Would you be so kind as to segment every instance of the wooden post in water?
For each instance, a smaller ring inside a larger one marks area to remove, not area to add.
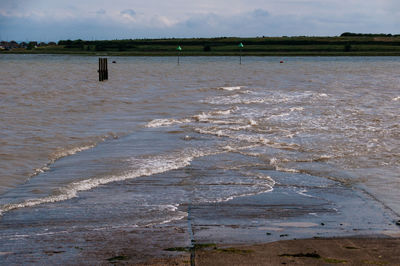
[[[108,73],[107,58],[99,58],[99,71],[98,69],[99,77],[99,81],[109,80],[108,79]]]
[[[99,58],[99,67],[98,71],[99,75],[99,81],[103,81],[103,78],[102,73],[103,75],[102,68],[102,58]]]
[[[108,80],[108,65],[107,58],[104,58],[105,66],[105,80]]]

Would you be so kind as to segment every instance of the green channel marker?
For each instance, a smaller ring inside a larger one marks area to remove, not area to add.
[[[176,49],[178,52],[178,58],[177,63],[179,66],[180,60],[179,61],[180,52],[182,49],[179,45]]]
[[[240,64],[242,64],[242,58],[241,60],[242,54],[242,48],[244,47],[243,43],[241,43],[237,46],[240,48]]]

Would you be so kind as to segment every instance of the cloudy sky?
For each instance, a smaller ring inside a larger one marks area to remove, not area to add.
[[[327,36],[335,36],[347,31],[351,32],[372,33],[400,33],[400,0],[195,0],[110,0],[106,1],[100,0],[0,0],[0,39],[23,41],[31,40],[44,41],[57,41],[61,39],[83,39],[87,40],[98,39],[160,38],[169,37],[208,37],[231,36],[249,37],[256,36],[297,36],[301,35],[312,36],[318,35]]]

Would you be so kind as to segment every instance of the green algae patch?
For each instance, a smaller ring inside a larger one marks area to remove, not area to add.
[[[170,251],[183,252],[187,252],[191,249],[187,247],[170,247],[172,248],[167,248],[163,250],[166,251]]]
[[[125,260],[129,259],[128,258],[127,256],[123,255],[118,255],[120,256],[115,256],[107,259],[107,261],[112,262],[120,261]]]
[[[388,262],[384,261],[375,261],[365,260],[361,262],[366,265],[385,265],[389,264]]]
[[[356,249],[360,249],[359,248],[351,246],[347,246],[344,248],[354,250]]]
[[[248,254],[254,252],[253,250],[247,250],[232,248],[226,248],[222,249],[217,249],[217,251],[225,253],[240,254]]]
[[[320,259],[322,257],[317,253],[305,253],[289,254],[285,254],[287,253],[279,255],[277,256],[284,257],[304,257]]]
[[[345,260],[343,260],[331,258],[323,258],[323,259],[326,263],[339,264],[345,264],[348,262]]]
[[[277,255],[280,257],[290,257],[303,258],[307,258],[322,259],[325,263],[338,264],[346,264],[347,262],[348,261],[339,259],[331,258],[325,258],[321,257],[318,253],[314,252],[312,253],[302,253],[290,254],[284,253],[286,254]]]
[[[203,249],[212,248],[216,249],[217,247],[217,245],[213,243],[205,243],[203,244],[196,244],[194,245],[194,249],[197,250]]]

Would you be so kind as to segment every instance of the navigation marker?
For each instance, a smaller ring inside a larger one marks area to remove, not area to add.
[[[237,46],[240,48],[240,65],[242,60],[242,58],[241,60],[242,54],[242,48],[244,47],[243,43],[241,43]]]
[[[182,49],[179,45],[176,49],[178,52],[178,58],[177,63],[179,66],[179,61],[180,53],[182,50]]]

